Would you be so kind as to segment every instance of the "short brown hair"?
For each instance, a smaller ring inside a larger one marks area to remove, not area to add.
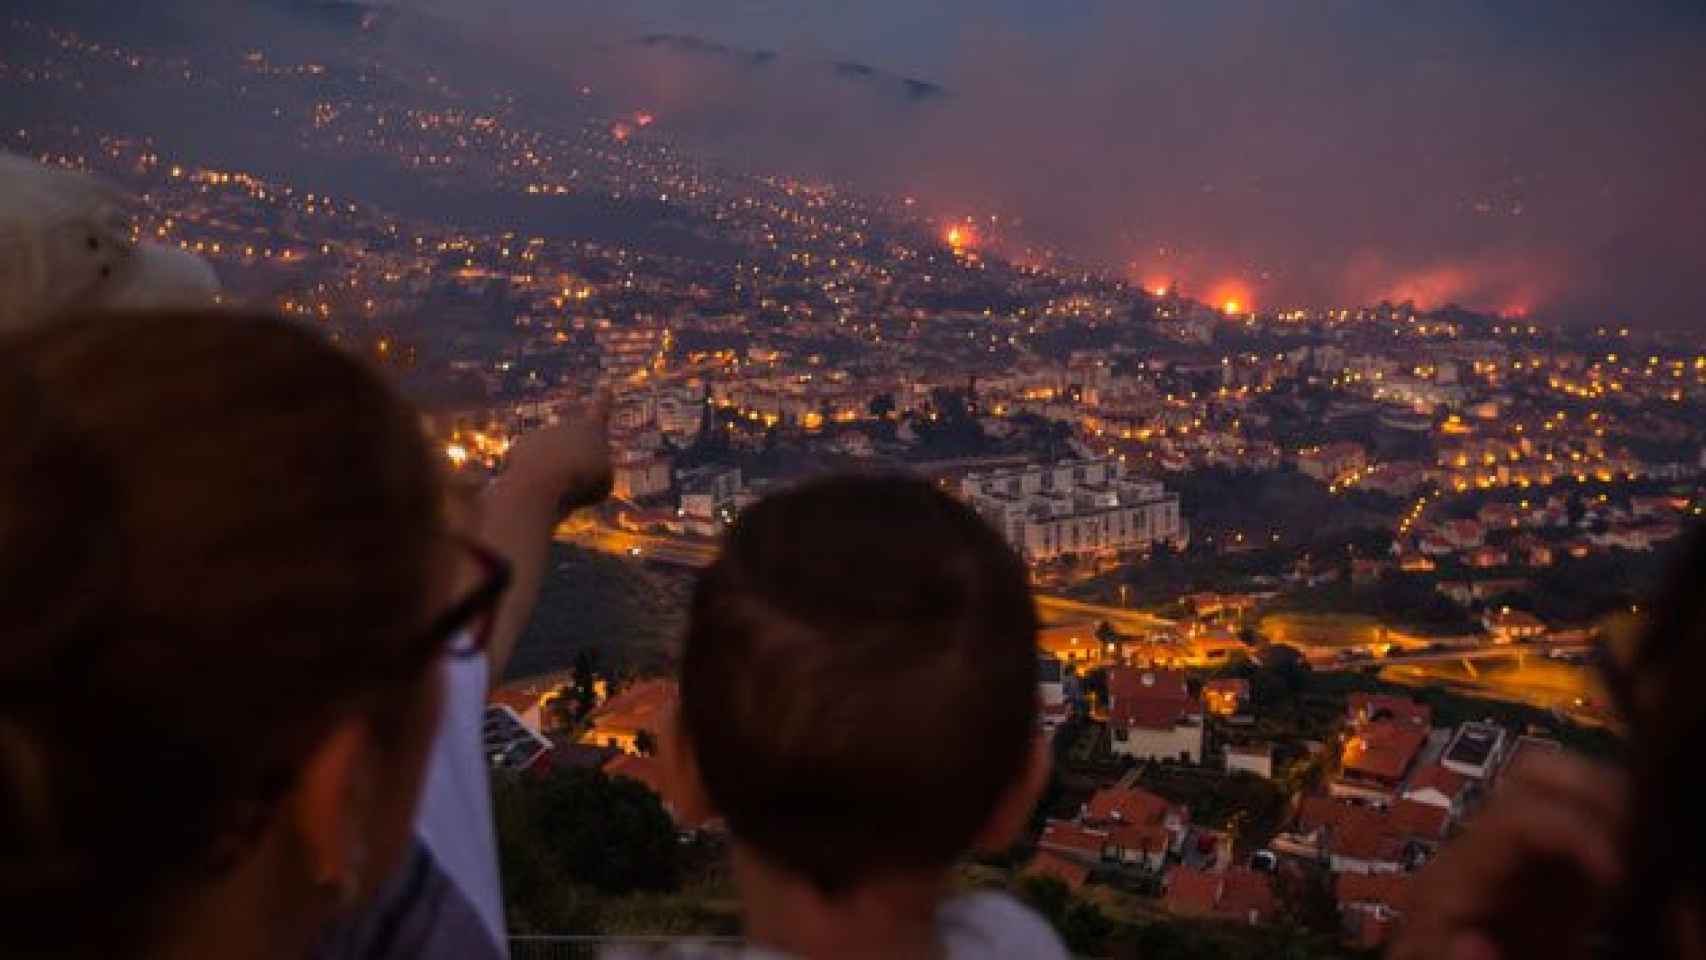
[[[709,797],[739,839],[831,895],[883,871],[946,865],[965,852],[1006,791],[1023,776],[1037,715],[1036,617],[1023,565],[997,534],[966,506],[921,481],[891,477],[848,477],[818,481],[766,499],[743,514],[696,587],[683,655],[681,702],[683,726]]]
[[[78,316],[0,343],[0,418],[8,434],[0,449],[0,820],[0,898],[20,917],[58,915],[64,902],[92,904],[82,916],[121,931],[213,866],[233,836],[249,832],[313,746],[352,705],[418,680],[431,657],[403,666],[421,626],[445,516],[441,473],[415,413],[376,373],[311,332],[265,316],[201,313]],[[27,953],[29,932],[8,923],[0,938]],[[58,936],[85,939],[90,930],[59,931]]]

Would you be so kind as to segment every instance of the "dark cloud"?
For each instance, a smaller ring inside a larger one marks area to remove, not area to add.
[[[1262,305],[1323,304],[1401,295],[1587,320],[1607,316],[1665,326],[1691,323],[1706,301],[1691,282],[1693,265],[1706,250],[1706,201],[1695,183],[1706,156],[1701,16],[1683,5],[1605,5],[1582,11],[1551,2],[1326,3],[1076,4],[1056,23],[1006,4],[930,4],[932,38],[897,38],[900,68],[883,59],[881,23],[921,16],[897,1],[825,6],[779,27],[754,15],[752,3],[698,4],[689,19],[666,3],[624,5],[513,0],[471,8],[458,0],[433,0],[424,9],[480,24],[621,107],[656,111],[665,131],[761,168],[841,179],[873,189],[909,193],[940,215],[1001,215],[988,231],[1013,251],[1051,249],[1117,266],[1138,279],[1173,279],[1204,295],[1235,284]],[[686,23],[713,30],[717,55],[639,40]],[[891,77],[934,84],[943,95],[918,98],[834,64],[850,60]],[[931,49],[934,74],[908,74]]]
[[[401,0],[380,4],[279,0],[233,5],[177,0],[137,9],[76,0],[132,31],[203,44],[264,36],[313,50],[327,28],[345,29],[383,11],[371,40],[391,63],[458,84],[523,88],[531,106],[556,119],[646,110],[659,118],[654,131],[751,169],[816,177],[917,200],[938,217],[980,216],[984,239],[1017,256],[1070,255],[1217,300],[1230,295],[1266,307],[1354,303],[1389,297],[1527,311],[1539,316],[1675,327],[1700,324],[1706,302],[1694,270],[1706,251],[1706,113],[1698,105],[1706,84],[1706,8],[1696,3],[1561,4],[1551,0],[1438,0],[1425,4],[1348,0],[1295,4],[1226,0],[1163,4],[1121,0],[821,0],[807,3],[759,0]]]

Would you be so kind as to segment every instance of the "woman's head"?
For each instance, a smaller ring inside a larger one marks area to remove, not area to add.
[[[347,900],[401,854],[437,710],[439,658],[425,630],[456,569],[441,476],[415,413],[371,371],[308,332],[259,315],[165,313],[76,317],[0,346],[0,638],[0,896],[19,918],[60,913],[66,903],[91,903],[90,920],[45,931],[64,947],[100,925],[134,938],[139,924],[160,924],[146,935],[171,937],[171,918],[241,871],[266,870],[280,909]],[[29,929],[7,923],[0,944],[30,950]]]

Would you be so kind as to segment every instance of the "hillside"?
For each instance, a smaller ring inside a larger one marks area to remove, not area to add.
[[[593,650],[602,670],[653,672],[669,667],[671,650],[684,620],[691,580],[686,574],[639,564],[569,546],[553,546],[551,568],[533,618],[520,640],[505,679],[516,679],[570,667],[577,651]]]

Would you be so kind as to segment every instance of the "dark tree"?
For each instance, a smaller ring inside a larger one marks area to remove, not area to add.
[[[649,730],[641,729],[635,736],[635,749],[638,754],[644,757],[651,757],[656,755],[658,746],[656,736]]]
[[[1034,875],[1024,877],[1019,881],[1018,892],[1019,897],[1058,927],[1058,921],[1064,917],[1072,901],[1071,889],[1057,877]]]
[[[1112,922],[1104,915],[1096,904],[1081,900],[1073,903],[1056,926],[1071,953],[1081,956],[1098,954],[1103,948],[1114,929]]]
[[[573,684],[564,684],[550,697],[548,710],[553,726],[562,730],[571,730],[580,723],[582,715]]]
[[[1105,645],[1118,642],[1122,635],[1114,628],[1110,622],[1104,620],[1096,628],[1095,635],[1099,643]]]
[[[1259,665],[1251,679],[1252,700],[1260,710],[1271,710],[1292,702],[1306,686],[1310,670],[1302,653],[1295,648],[1285,644],[1272,644],[1259,651]]]
[[[501,781],[494,792],[502,799],[494,805],[500,835],[537,843],[540,848],[524,857],[520,864],[528,869],[542,868],[567,883],[586,885],[611,894],[672,889],[680,871],[677,827],[657,796],[645,785],[623,778],[612,778],[597,770],[572,768],[554,771],[542,780],[523,778]],[[517,845],[504,844],[507,852]]]
[[[576,724],[584,721],[597,705],[595,664],[593,655],[590,650],[582,649],[575,654],[571,675],[571,685],[573,689],[574,719]]]

